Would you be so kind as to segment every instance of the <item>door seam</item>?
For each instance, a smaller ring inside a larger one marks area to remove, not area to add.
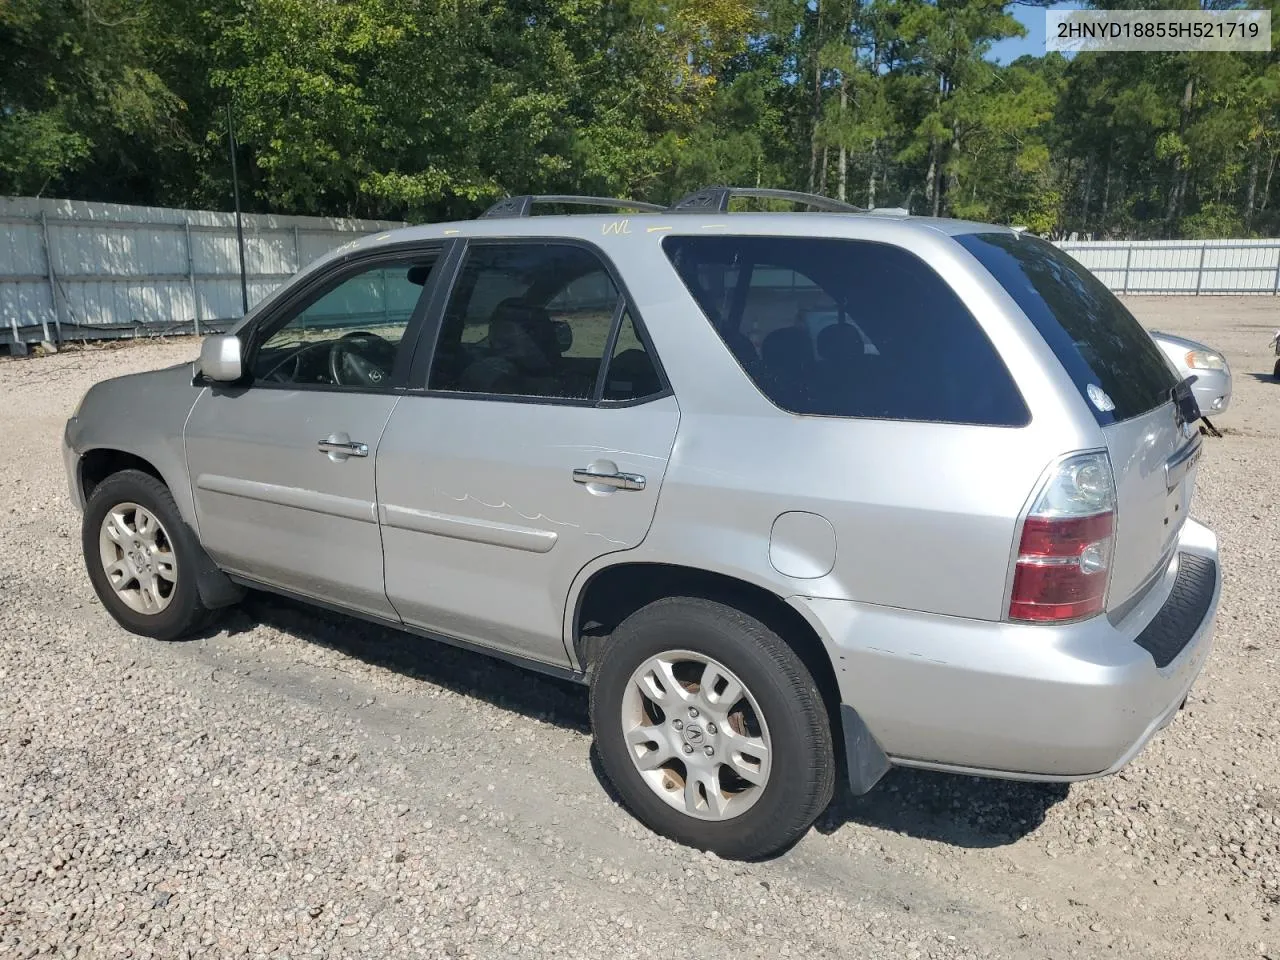
[[[401,624],[405,623],[404,616],[391,599],[387,590],[387,564],[384,528],[382,517],[382,504],[379,485],[379,475],[381,442],[396,411],[405,398],[401,395],[396,397],[380,430],[373,449],[373,500],[374,516],[378,532],[380,553],[382,558],[381,580],[384,597]]]

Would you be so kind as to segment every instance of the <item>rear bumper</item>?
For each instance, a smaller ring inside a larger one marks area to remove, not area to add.
[[[1025,625],[949,618],[846,601],[796,598],[792,602],[825,634],[844,702],[853,706],[880,747],[894,764],[1020,779],[1071,780],[1106,775],[1126,765],[1179,708],[1201,670],[1210,649],[1222,582],[1215,537],[1206,527],[1188,519],[1180,536],[1177,557],[1159,583],[1116,625],[1103,616],[1064,626]],[[1188,587],[1194,588],[1194,604],[1188,605]]]

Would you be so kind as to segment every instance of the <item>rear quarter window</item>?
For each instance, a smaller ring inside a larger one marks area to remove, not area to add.
[[[1137,417],[1168,402],[1178,379],[1158,347],[1120,300],[1092,273],[1057,247],[1038,238],[1008,233],[979,233],[958,236],[956,240],[990,272],[1031,321],[1060,361],[1101,425]]]
[[[804,415],[1020,426],[1030,421],[1027,408],[1000,356],[958,296],[924,261],[898,246],[870,241],[797,237],[666,237],[662,247],[696,302],[755,385],[779,408]]]

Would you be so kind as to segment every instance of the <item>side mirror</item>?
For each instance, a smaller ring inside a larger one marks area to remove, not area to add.
[[[562,354],[568,351],[571,347],[573,343],[573,331],[571,325],[564,321],[555,321],[554,323],[556,340]]]
[[[244,373],[241,341],[236,335],[229,334],[207,336],[202,344],[197,370],[206,378],[215,382],[230,383],[238,381],[242,378]]]

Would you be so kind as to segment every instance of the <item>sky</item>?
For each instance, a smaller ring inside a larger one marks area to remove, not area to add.
[[[1010,9],[1016,19],[1027,28],[1027,36],[1020,38],[1012,38],[994,43],[987,57],[1000,64],[1006,64],[1023,55],[1043,56],[1045,52],[1045,37],[1046,15],[1044,8],[1015,5]],[[1084,5],[1076,0],[1068,0],[1051,5],[1056,9],[1078,8]]]

